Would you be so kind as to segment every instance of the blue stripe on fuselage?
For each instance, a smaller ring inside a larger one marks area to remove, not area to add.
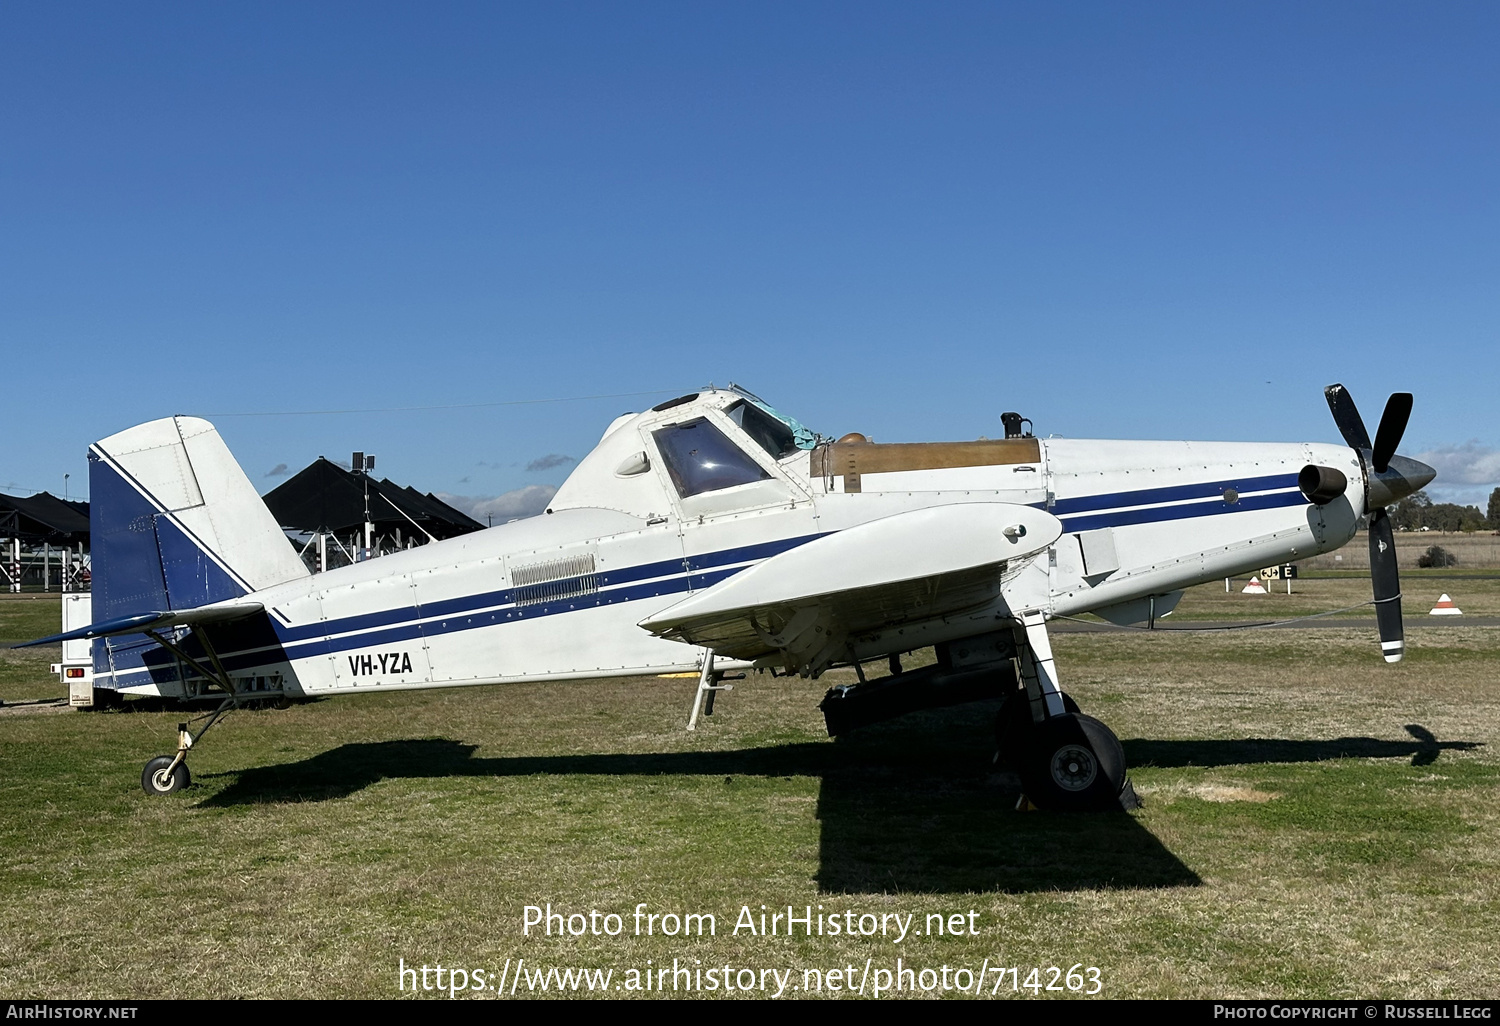
[[[1061,518],[1066,532],[1074,533],[1109,527],[1120,527],[1242,512],[1306,505],[1307,499],[1298,491],[1289,491],[1239,497],[1235,503],[1228,503],[1223,498],[1168,506],[1115,510],[1098,514],[1066,516]]]
[[[511,589],[335,620],[302,628],[277,629],[285,641],[316,640],[322,651],[336,652],[575,611],[671,594],[703,590],[748,567],[735,565],[761,561],[826,535],[814,534],[596,573],[599,592],[547,603],[517,607]],[[1281,507],[1306,503],[1300,492],[1245,496],[1232,505],[1222,499],[1226,488],[1253,492],[1296,484],[1296,475],[1277,476],[1097,495],[1058,501],[1055,506],[1081,511],[1213,496],[1212,501],[1119,510],[1091,515],[1063,517],[1064,529],[1070,532]],[[303,647],[295,645],[287,651],[294,658]],[[619,585],[644,580],[650,582],[627,588]],[[551,582],[563,587],[579,578]]]
[[[281,661],[389,644],[673,594],[703,590],[760,561],[825,536],[824,532],[645,564],[600,571],[592,575],[599,591],[567,599],[525,606],[514,605],[515,589],[502,589],[415,606],[406,606],[294,627],[271,621],[284,652],[265,649],[220,655],[227,670],[239,670]],[[1061,518],[1066,533],[1302,505],[1307,501],[1296,488],[1296,475],[1276,475],[1057,499],[1050,511]],[[1234,504],[1224,501],[1223,491],[1232,488],[1241,494]],[[564,587],[579,577],[551,582]]]
[[[485,622],[476,626],[577,610],[690,590],[707,586],[703,581],[721,579],[728,574],[703,574],[701,570],[763,560],[823,536],[817,533],[698,555],[600,571],[590,575],[599,591],[576,598],[519,607],[515,607],[515,589],[505,589],[429,603],[401,607],[295,627],[276,626],[277,632],[284,644],[324,638],[333,635],[393,628],[404,624],[477,614]],[[580,576],[547,583],[561,588],[583,581]],[[622,587],[637,582],[650,582],[633,587]],[[512,607],[503,613],[495,607]],[[386,638],[388,630],[378,636]]]
[[[1056,499],[1050,511],[1059,517],[1084,512],[1222,497],[1225,491],[1232,489],[1241,494],[1297,487],[1298,474],[1283,474],[1244,479],[1216,481]]]
[[[276,662],[418,640],[499,624],[605,606],[668,594],[682,593],[691,590],[705,589],[748,567],[726,567],[710,572],[659,580],[631,587],[530,606],[490,609],[444,619],[412,620],[384,628],[376,627],[334,638],[322,635],[305,643],[286,643],[278,655],[268,648],[242,653],[221,654],[221,662],[227,671],[241,670]]]

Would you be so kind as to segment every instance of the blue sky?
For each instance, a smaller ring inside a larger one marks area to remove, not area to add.
[[[0,491],[81,489],[89,441],[171,412],[209,414],[263,491],[320,454],[378,453],[378,471],[423,489],[480,499],[556,485],[591,444],[613,416],[710,382],[738,381],[828,435],[857,429],[884,441],[996,436],[1001,410],[1021,410],[1043,435],[1335,441],[1321,386],[1347,383],[1373,429],[1389,391],[1413,390],[1417,407],[1402,451],[1436,454],[1446,497],[1477,502],[1500,482],[1500,8],[1492,4],[359,4],[155,5],[9,5],[0,16],[0,335],[7,371]],[[466,409],[301,416],[227,414],[469,405]],[[596,394],[615,398],[537,405],[473,405]]]

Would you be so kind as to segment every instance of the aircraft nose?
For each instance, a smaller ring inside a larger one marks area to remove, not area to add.
[[[1393,455],[1385,472],[1378,473],[1371,470],[1369,477],[1369,505],[1371,509],[1392,504],[1418,491],[1435,479],[1437,471],[1425,463],[1398,455]]]

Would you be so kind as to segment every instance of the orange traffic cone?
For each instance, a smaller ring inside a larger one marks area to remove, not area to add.
[[[1462,611],[1458,608],[1447,593],[1441,595],[1435,607],[1432,608],[1429,615],[1437,616],[1442,615],[1462,615]]]
[[[1267,594],[1267,590],[1259,579],[1253,576],[1248,583],[1242,590],[1242,594]]]

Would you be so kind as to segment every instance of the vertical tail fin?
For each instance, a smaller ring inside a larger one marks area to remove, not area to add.
[[[95,621],[147,612],[189,608],[228,599],[309,575],[279,527],[211,423],[194,417],[172,417],[140,425],[99,441],[90,448],[91,539]],[[140,666],[139,657],[127,657],[147,640],[134,636],[95,643],[96,674],[113,673],[117,686],[131,686],[127,669]]]
[[[173,417],[140,425],[97,442],[90,450],[91,530],[96,620],[152,610],[181,609],[232,598],[309,574],[211,423],[197,418]]]

